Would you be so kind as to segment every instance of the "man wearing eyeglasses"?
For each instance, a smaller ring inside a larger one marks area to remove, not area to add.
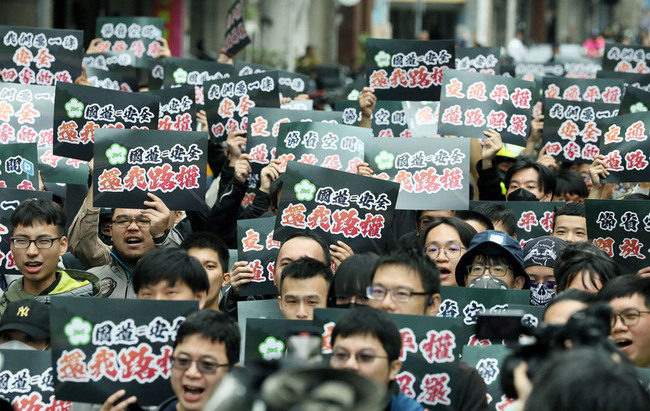
[[[44,303],[49,303],[51,295],[64,296],[95,297],[100,296],[99,278],[85,271],[69,269],[63,270],[58,269],[59,258],[67,251],[67,238],[64,234],[65,224],[65,214],[62,208],[51,200],[35,199],[22,202],[12,214],[10,219],[12,227],[11,250],[17,267],[23,276],[11,283],[0,300],[0,314],[4,313],[5,308],[9,302],[33,298]]]
[[[609,303],[613,313],[611,326],[610,337],[622,352],[638,367],[650,368],[650,279],[632,275],[624,275],[615,278],[606,283],[598,295],[601,300]]]

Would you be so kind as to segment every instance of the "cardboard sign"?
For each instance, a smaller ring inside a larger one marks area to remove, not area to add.
[[[277,72],[270,72],[237,77],[227,79],[205,82],[203,86],[207,89],[206,98],[206,108],[211,136],[218,141],[225,141],[229,129],[234,126],[238,129],[246,131],[248,127],[248,110],[254,107],[272,107],[279,108],[280,104],[279,100],[278,77]]]
[[[275,260],[280,247],[280,241],[273,241],[273,234],[275,223],[275,217],[264,218],[240,220],[237,221],[237,237],[238,261],[247,261],[254,272],[251,282],[240,287],[239,293],[241,296],[258,295],[274,295],[278,292],[274,284]]]
[[[650,113],[644,112],[638,112],[601,120],[597,125],[603,132],[600,147],[601,154],[605,155],[606,167],[610,174],[602,181],[607,182],[639,182],[646,181],[648,176],[647,172],[648,162],[647,154],[650,150],[650,143],[647,132],[650,128]]]
[[[455,52],[456,52],[455,67],[457,70],[464,71],[479,72],[485,74],[500,74],[500,47],[480,47],[466,48],[456,47]]]
[[[172,210],[202,210],[205,206],[204,200],[206,187],[207,141],[207,134],[200,132],[184,132],[181,140],[175,131],[102,129],[97,132],[94,155],[94,207],[115,207],[142,208],[143,201],[150,201],[146,193],[150,192],[158,196]]]
[[[464,346],[462,354],[464,360],[477,369],[478,373],[483,379],[487,387],[488,405],[491,410],[501,410],[510,404],[514,403],[517,399],[512,399],[505,396],[501,387],[500,380],[502,377],[502,367],[504,359],[512,352],[507,346],[499,344],[494,345],[476,346]]]
[[[608,253],[621,268],[625,274],[635,274],[639,269],[650,266],[650,204],[644,201],[586,200],[585,207],[588,233],[594,244]]]
[[[241,1],[236,0],[228,11],[227,16],[227,27],[224,42],[225,54],[230,57],[235,55],[246,46],[251,43],[251,41],[246,32],[244,22],[244,13]]]
[[[129,51],[133,52],[136,58],[134,64],[138,67],[147,68],[149,58],[156,58],[162,45],[155,39],[163,37],[164,23],[164,18],[146,17],[98,17],[96,23],[96,31],[95,36],[104,40],[97,45],[97,49],[101,52],[107,52],[111,51],[116,52]]]
[[[0,152],[0,188],[15,188],[23,190],[38,190],[38,160],[37,147],[36,143],[12,143],[2,145]]]
[[[528,136],[534,93],[534,83],[521,80],[485,74],[466,72],[455,70],[444,70],[442,92],[440,100],[440,117],[438,127],[439,134],[444,134],[469,137],[482,138],[485,130],[492,129],[498,131],[501,135],[503,142],[518,145],[525,145],[525,140]]]
[[[0,284],[0,288],[5,290],[7,285],[5,278],[5,274],[11,274],[15,275],[20,274],[16,266],[15,261],[10,249],[10,238],[12,234],[12,227],[10,221],[11,215],[21,202],[28,199],[37,198],[52,199],[52,193],[43,191],[34,191],[4,188],[0,188]]]
[[[565,204],[562,202],[514,201],[504,202],[498,202],[511,210],[517,220],[516,233],[522,249],[526,242],[531,239],[546,235],[550,235],[553,229],[554,215],[554,209]],[[482,203],[496,203],[492,201],[470,201],[470,210]]]
[[[46,351],[18,350],[0,350],[0,356],[2,364],[2,372],[0,372],[0,395],[11,404],[15,410],[56,410],[70,410],[71,403],[56,399],[54,395],[53,372],[51,364],[51,353]]]
[[[406,40],[388,40],[368,38],[366,42],[366,76],[369,86],[374,88],[378,100],[432,100],[436,101],[440,99],[440,87],[442,83],[443,68],[453,68],[455,51],[453,40],[424,41]]]
[[[285,173],[274,234],[274,239],[282,242],[290,233],[308,228],[323,236],[329,244],[334,244],[339,240],[345,242],[357,253],[366,251],[383,252],[387,243],[387,235],[394,213],[399,185],[395,183],[295,162],[290,162]]]
[[[366,142],[364,160],[373,169],[375,178],[401,183],[396,209],[429,210],[460,210],[469,208],[469,156],[464,153],[469,153],[470,140],[463,138],[421,138],[417,139],[372,139]]]
[[[137,75],[134,67],[129,70],[125,69],[118,71],[109,71],[92,67],[86,67],[86,73],[88,82],[94,87],[116,91],[131,92],[138,91]]]
[[[398,101],[377,101],[374,111],[371,116],[372,130],[372,134],[377,137],[411,137],[412,135],[408,128],[407,120],[402,102]],[[361,119],[361,112],[358,101],[342,100],[335,101],[335,109],[343,112],[343,123],[349,125],[358,125]]]
[[[178,85],[191,85],[195,87],[195,100],[198,105],[204,105],[205,103],[203,84],[210,81],[228,78],[233,74],[233,69],[232,65],[219,63],[210,61],[204,61],[186,58],[179,58],[169,57],[162,60],[161,69],[157,69],[156,65],[153,66],[151,74],[155,80],[161,73],[163,80],[162,86],[166,88]]]
[[[52,365],[54,369],[54,385],[57,398],[70,401],[102,403],[117,390],[125,389],[128,395],[137,395],[139,406],[156,405],[173,394],[169,380],[171,366],[169,360],[173,352],[172,347],[178,328],[188,315],[197,309],[197,301],[173,301],[123,300],[60,297],[52,299],[50,306],[51,313],[50,317]]]
[[[40,146],[52,147],[52,123],[54,108],[54,87],[49,86],[26,85],[6,83],[0,83],[0,144],[15,142],[20,143],[36,143]]]
[[[643,47],[639,45],[626,45],[618,43],[606,43],[603,58],[603,70],[611,70],[619,72],[650,73],[650,69],[648,66],[648,53],[650,53],[650,47]]]
[[[109,128],[124,129],[128,128],[151,129],[156,129],[158,120],[159,101],[157,97],[134,93],[126,93],[109,90],[102,90],[90,87],[74,84],[57,83],[56,89],[54,115],[54,154],[61,156],[89,161],[93,155],[93,146],[96,130],[100,128]]]
[[[293,161],[305,164],[315,165],[334,170],[338,170],[356,174],[358,164],[363,161],[364,143],[372,138],[372,130],[365,128],[334,124],[326,124],[315,122],[301,122],[297,123],[287,123],[280,126],[279,134],[276,145],[277,151],[276,155],[280,163],[280,168],[283,173],[288,162]]]
[[[161,90],[153,90],[146,93],[160,98],[158,126],[158,130],[190,131],[194,130],[194,125],[196,121],[197,108],[195,102],[195,90],[193,86],[188,85]]]
[[[625,87],[625,93],[621,103],[619,113],[620,115],[632,113],[647,112],[650,105],[650,92],[643,89],[630,86]]]
[[[640,88],[646,91],[650,91],[650,74],[632,73],[619,72],[611,71],[599,71],[597,74],[597,78],[605,78],[622,79],[625,85]]]
[[[7,26],[0,26],[0,36],[3,40],[0,46],[0,63],[3,69],[2,74],[2,81],[9,83],[52,85],[58,82],[72,83],[81,73],[81,61],[83,53],[83,32],[76,30],[60,30]]]
[[[567,101],[597,103],[620,104],[623,93],[623,81],[619,79],[573,79],[554,77],[543,77],[544,98],[549,99],[561,99]]]
[[[609,104],[596,102],[559,100],[547,98],[544,105],[544,119],[543,140],[545,144],[547,154],[557,157],[563,161],[579,163],[591,163],[600,152],[598,145],[602,135],[602,129],[597,127],[597,123],[600,119],[612,117],[618,114],[618,104]]]
[[[82,60],[82,64],[85,69],[92,67],[109,71],[118,70],[121,68],[127,68],[135,65],[135,53],[131,51],[123,51],[121,52],[104,52],[88,54],[85,54]]]

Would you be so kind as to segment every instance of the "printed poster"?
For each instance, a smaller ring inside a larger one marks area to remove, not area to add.
[[[163,37],[164,23],[164,18],[148,17],[98,17],[96,23],[96,31],[95,36],[104,40],[97,45],[97,49],[101,52],[118,52],[129,51],[133,52],[136,58],[134,64],[138,67],[147,68],[149,59],[156,58],[162,45],[155,39]]]
[[[606,167],[610,174],[601,181],[606,182],[642,182],[648,180],[648,159],[647,155],[650,151],[650,144],[648,140],[648,130],[650,126],[650,114],[646,112],[638,112],[601,120],[597,125],[604,132],[599,151],[605,156]]]
[[[278,293],[273,281],[274,277],[276,257],[280,247],[280,242],[273,239],[273,233],[275,225],[275,217],[239,220],[237,221],[237,237],[238,261],[247,261],[249,266],[253,269],[253,276],[251,282],[240,287],[239,295],[243,296],[256,295],[274,295]]]

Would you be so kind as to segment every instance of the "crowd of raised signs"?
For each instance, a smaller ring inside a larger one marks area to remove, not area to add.
[[[577,403],[599,391],[572,368],[563,353],[565,339],[588,349],[575,355],[583,370],[600,360],[603,381],[632,375],[648,389],[650,380],[650,141],[650,47],[606,43],[601,62],[503,65],[499,47],[456,48],[453,40],[416,41],[367,39],[365,72],[330,108],[315,101],[324,71],[295,73],[238,60],[237,53],[249,43],[238,0],[229,13],[226,40],[217,61],[173,57],[163,37],[163,19],[144,17],[98,18],[96,38],[84,54],[81,31],[0,26],[0,265],[3,274],[0,331],[0,395],[20,410],[74,409],[91,402],[103,411],[125,409],[128,405],[153,406],[174,395],[178,400],[159,409],[213,409],[206,404],[221,382],[221,366],[291,358],[295,335],[319,335],[326,364],[347,368],[384,385],[378,409],[568,409],[536,384],[557,379],[575,391]],[[221,322],[236,320],[242,337],[223,365],[179,353],[197,335],[222,341],[193,330],[175,345],[176,332],[198,303],[142,301],[151,300],[197,300],[201,309],[226,312]],[[335,329],[340,316],[362,304],[386,311],[401,340],[398,358],[391,358],[385,339],[373,334],[380,351],[345,352],[337,343],[355,336]],[[497,327],[512,319],[537,337],[538,357],[560,356],[553,369],[528,360],[528,369],[541,365],[537,376],[515,367],[517,394],[500,384],[510,346],[527,360],[533,356]],[[59,225],[35,214],[35,220],[11,220],[30,200],[61,203],[66,219],[64,237],[18,230]],[[60,259],[44,287],[36,288],[30,277],[50,258]],[[385,358],[400,363],[384,381],[378,376]],[[196,386],[177,374],[192,370],[204,376]],[[483,313],[496,322],[478,330]],[[33,347],[49,352],[8,351]],[[80,283],[92,289],[84,300]],[[544,399],[551,408],[532,408]],[[23,332],[21,343],[8,332]],[[49,304],[22,303],[27,298]]]

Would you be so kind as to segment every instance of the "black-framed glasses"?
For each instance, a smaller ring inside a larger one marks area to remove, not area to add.
[[[457,244],[452,244],[445,247],[440,247],[433,245],[425,246],[424,251],[425,253],[433,258],[437,258],[439,256],[440,252],[444,250],[445,255],[450,259],[454,259],[459,258],[462,250],[467,249]]]
[[[52,247],[54,241],[61,239],[63,236],[58,237],[46,238],[39,238],[32,240],[28,238],[18,237],[13,237],[10,239],[15,249],[28,249],[32,242],[35,244],[38,249],[48,249]]]
[[[617,314],[612,314],[611,319],[611,326],[614,327],[617,318],[620,318],[623,325],[627,326],[631,326],[636,325],[639,321],[641,314],[650,314],[650,311],[641,311],[634,308],[628,308]]]
[[[144,217],[135,217],[133,218],[124,216],[120,216],[113,220],[112,219],[112,224],[118,227],[123,228],[129,227],[134,220],[136,225],[141,228],[145,228],[149,227],[151,222],[148,218]]]
[[[504,265],[496,265],[488,266],[480,264],[472,264],[467,267],[468,273],[471,276],[481,276],[487,269],[492,277],[504,277],[509,269],[512,269],[512,267]]]
[[[359,352],[354,354],[354,357],[357,363],[362,364],[368,364],[373,363],[375,359],[380,358],[387,359],[387,356],[381,356],[373,353]],[[346,363],[352,355],[352,354],[345,350],[341,349],[335,349],[332,354],[332,360],[337,363],[342,364]]]
[[[195,360],[191,358],[187,357],[170,357],[170,361],[172,368],[177,370],[184,371],[190,368],[192,363],[196,362],[198,370],[203,374],[215,374],[220,367],[228,367],[231,365],[229,363],[223,364],[216,363],[211,361],[203,360]]]
[[[405,302],[409,301],[412,296],[417,295],[421,295],[423,296],[428,295],[431,293],[421,292],[415,292],[407,288],[400,287],[388,290],[384,287],[380,286],[368,286],[367,289],[367,298],[374,300],[383,300],[389,293],[394,302]]]

